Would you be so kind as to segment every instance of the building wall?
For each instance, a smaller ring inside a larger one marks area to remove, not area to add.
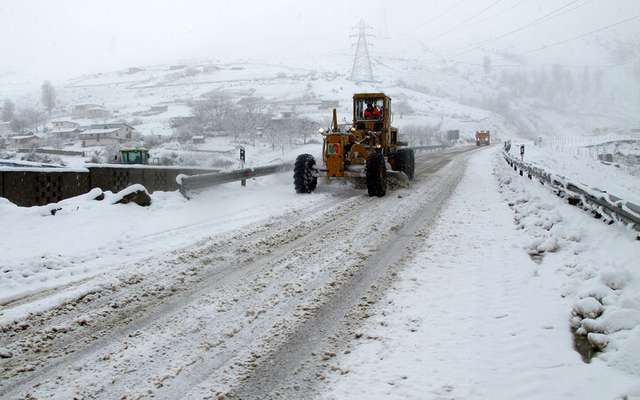
[[[179,174],[191,175],[215,172],[215,170],[181,169],[157,167],[133,168],[114,166],[97,166],[90,167],[88,172],[61,171],[57,172],[44,172],[29,170],[25,171],[18,168],[14,170],[0,171],[0,196],[5,198],[19,206],[38,206],[53,203],[88,192],[94,188],[99,188],[105,191],[117,192],[133,184],[142,184],[149,192],[160,191],[174,191],[178,189],[176,178]]]

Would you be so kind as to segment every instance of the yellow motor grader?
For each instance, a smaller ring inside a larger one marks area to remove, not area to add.
[[[398,129],[391,127],[391,99],[383,93],[362,93],[353,95],[353,124],[342,129],[338,126],[336,110],[334,108],[332,125],[329,130],[319,129],[323,137],[323,165],[317,165],[313,156],[309,154],[302,154],[297,157],[294,168],[294,185],[297,193],[312,193],[317,186],[318,177],[323,176],[329,178],[365,178],[369,196],[384,197],[387,189],[387,174],[402,173],[411,181],[414,176],[414,151],[398,140]]]

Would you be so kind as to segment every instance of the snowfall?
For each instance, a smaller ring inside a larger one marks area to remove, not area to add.
[[[640,272],[636,266],[640,248],[633,232],[622,226],[608,226],[555,196],[548,188],[515,173],[502,159],[498,148],[477,152],[469,161],[462,181],[425,239],[424,249],[407,265],[348,350],[334,361],[337,373],[328,376],[325,399],[366,398],[440,399],[445,398],[509,399],[592,398],[640,398]],[[179,193],[153,192],[151,207],[113,204],[114,194],[108,193],[103,202],[80,196],[52,206],[20,208],[3,201],[0,205],[0,225],[6,229],[0,247],[1,259],[0,302],[6,305],[38,292],[41,299],[0,312],[0,323],[7,324],[31,312],[42,311],[108,282],[121,271],[136,268],[138,261],[193,245],[216,233],[242,228],[294,210],[333,200],[329,193],[298,197],[293,191],[288,173],[251,181],[246,188],[233,183],[207,191],[187,202]],[[592,358],[577,351],[574,333],[581,340],[603,349]],[[73,282],[73,290],[46,291],[61,288]],[[628,180],[628,191],[633,194],[634,185]],[[61,208],[54,216],[49,210]]]
[[[637,232],[621,224],[608,225],[557,197],[550,188],[518,174],[505,163],[500,144],[470,153],[460,182],[429,230],[418,253],[397,270],[397,277],[346,348],[329,362],[329,372],[320,384],[324,399],[640,399],[640,243]],[[39,207],[21,208],[0,197],[0,328],[37,313],[41,313],[117,281],[120,274],[130,274],[149,262],[200,246],[215,235],[244,230],[282,218],[294,220],[300,212],[344,200],[340,193],[346,189],[353,197],[353,187],[334,184],[309,196],[295,195],[289,172],[250,180],[245,188],[235,182],[201,191],[188,200],[177,192],[153,192],[151,207],[115,203],[123,194],[106,192],[103,201],[95,201],[90,194]],[[255,85],[252,94],[297,101],[293,93],[334,95],[342,100],[341,113],[347,112],[349,94],[362,89],[330,74],[316,74],[304,69],[283,68],[263,65],[258,71],[224,67],[213,82],[209,77],[168,76],[165,68],[128,76],[123,73],[78,78],[64,90],[76,102],[103,98],[126,115],[162,102],[170,102],[169,115],[144,118],[141,127],[162,135],[170,133],[168,118],[186,113],[183,99],[215,89],[242,92]],[[635,169],[598,161],[584,146],[607,146],[608,139],[576,145],[559,140],[561,128],[538,143],[520,134],[508,121],[495,113],[391,84],[383,89],[413,105],[417,115],[397,122],[401,125],[424,123],[462,129],[470,139],[474,129],[485,126],[513,144],[512,153],[521,145],[526,146],[525,161],[588,186],[603,190],[640,205],[640,177]],[[249,166],[292,160],[298,152],[319,154],[319,144],[276,149],[260,143],[248,147]],[[206,149],[236,154],[236,143],[210,140]],[[565,127],[572,116],[544,115],[553,127]],[[138,94],[135,105],[122,99]],[[317,111],[316,119],[325,123],[328,119]],[[567,136],[583,130],[573,125]]]

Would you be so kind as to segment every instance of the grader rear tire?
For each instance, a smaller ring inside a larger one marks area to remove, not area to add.
[[[386,172],[385,157],[380,153],[373,153],[368,156],[366,166],[366,176],[368,193],[370,197],[381,197],[385,196],[387,188],[386,177]]]
[[[318,179],[315,166],[316,165],[314,157],[309,154],[302,154],[297,157],[294,166],[294,184],[296,193],[312,193],[316,188]]]

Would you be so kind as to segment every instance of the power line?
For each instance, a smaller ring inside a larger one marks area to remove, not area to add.
[[[617,22],[582,34],[566,39],[562,40],[527,51],[519,54],[523,55],[528,54],[564,44],[572,41],[581,39],[589,36],[615,27],[634,20],[640,18],[640,15],[636,15],[636,16],[622,20]]]
[[[469,45],[463,50],[455,54],[454,57],[473,51],[481,47],[481,45],[492,41],[499,40],[503,38],[514,34],[520,32],[546,20],[551,19],[565,13],[561,11],[573,11],[587,3],[584,3],[578,7],[568,10],[566,9],[583,0],[572,0],[560,7],[555,9],[548,13],[522,26],[494,37],[476,42]]]
[[[448,14],[456,8],[467,0],[462,0],[455,3],[450,7],[446,9],[436,17],[432,18],[427,21],[416,27],[416,29],[418,29],[425,25],[429,24],[440,19]]]
[[[497,16],[503,14],[512,10],[516,8],[522,4],[524,2],[528,0],[519,0],[514,4],[507,8],[499,11],[494,14],[494,15],[483,18],[470,24],[467,24],[466,27],[474,26]]]
[[[443,37],[459,28],[459,27],[464,26],[468,23],[479,17],[486,12],[498,4],[505,0],[496,0],[489,5],[472,16],[464,20],[460,23],[452,28],[438,35],[431,38],[432,39],[437,39]]]

